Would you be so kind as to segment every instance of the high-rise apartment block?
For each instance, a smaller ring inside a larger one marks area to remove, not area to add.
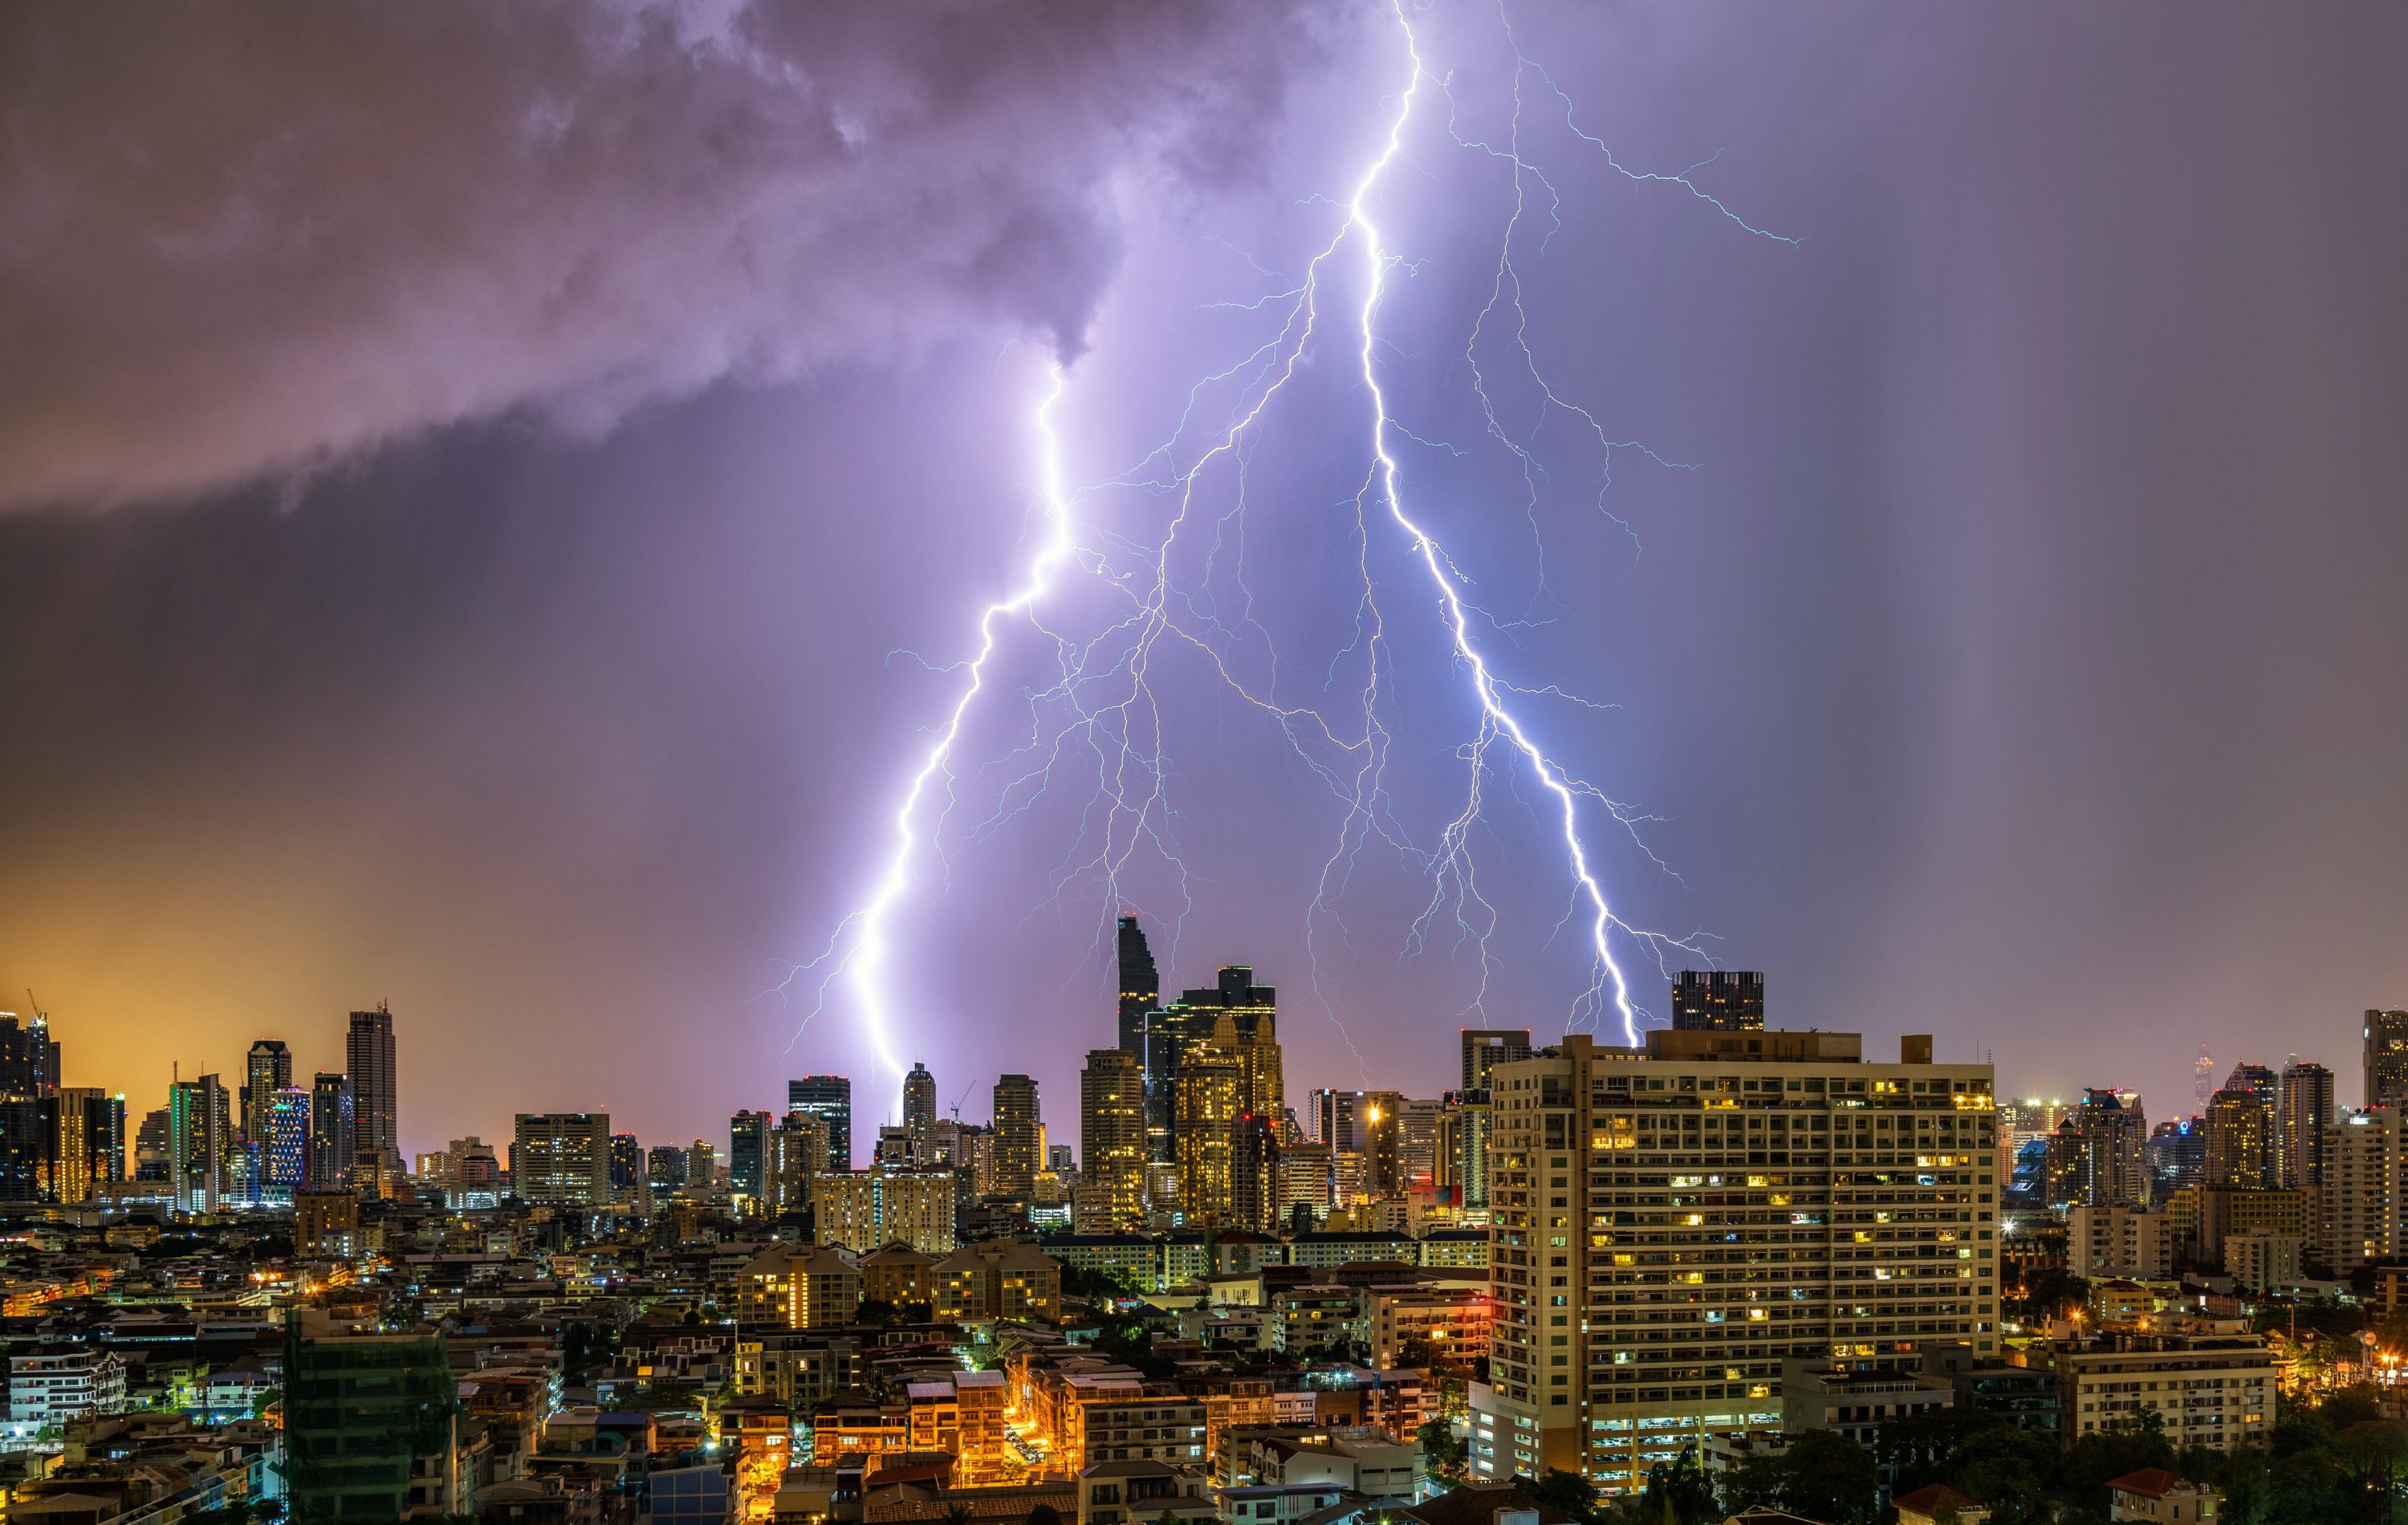
[[[1075,1225],[1081,1233],[1111,1233],[1131,1231],[1142,1226],[1145,1216],[1143,1173],[1147,1158],[1142,1071],[1138,1057],[1122,1048],[1089,1050],[1082,1075],[1081,1136],[1084,1158],[1074,1200]]]
[[[1675,1031],[1736,1031],[1763,1030],[1765,1023],[1764,976],[1761,972],[1743,971],[1682,971],[1671,985],[1671,1025]]]
[[[2254,1088],[2225,1088],[2213,1094],[2206,1117],[2206,1181],[2209,1186],[2262,1188],[2272,1185],[2270,1110]]]
[[[1496,1072],[1492,1157],[1492,1380],[1472,1389],[1471,1468],[1483,1479],[1565,1467],[1605,1486],[1629,1488],[1700,1432],[1778,1427],[1783,1361],[1796,1356],[1878,1369],[1915,1367],[1927,1348],[1960,1340],[1987,1359],[1999,1352],[1996,1144],[1991,1067],[1932,1063],[1928,1038],[1907,1037],[1897,1063],[1866,1062],[1857,1035],[1822,1032],[1654,1030],[1641,1049],[1604,1047],[1584,1034]]]
[[[610,1202],[611,1136],[608,1113],[585,1112],[516,1115],[514,1159],[516,1196],[529,1204],[599,1207]]]
[[[925,1255],[944,1255],[955,1246],[955,1176],[950,1170],[911,1170],[875,1165],[859,1172],[822,1172],[811,1187],[817,1243],[865,1254],[898,1241]]]
[[[819,1119],[826,1129],[828,1141],[827,1170],[849,1171],[853,1157],[852,1088],[849,1078],[834,1075],[809,1075],[788,1082],[787,1111],[805,1113]]]
[[[2385,1105],[2348,1111],[2325,1129],[2325,1177],[2320,1193],[2322,1264],[2341,1274],[2372,1263],[2395,1260],[2408,1244],[2402,1234],[2402,1212],[2408,1208],[2408,1197],[2403,1197],[2403,1163],[2408,1163],[2408,1121],[2400,1107]]]
[[[1000,1076],[993,1090],[993,1111],[995,1189],[998,1194],[1025,1201],[1032,1196],[1041,1156],[1041,1126],[1038,1083],[1026,1073],[1007,1073]]]

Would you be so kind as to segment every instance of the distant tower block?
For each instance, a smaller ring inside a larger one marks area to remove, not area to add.
[[[1746,971],[1683,971],[1672,982],[1672,1029],[1686,1031],[1725,1031],[1763,1030],[1765,1023],[1764,976],[1761,972]]]

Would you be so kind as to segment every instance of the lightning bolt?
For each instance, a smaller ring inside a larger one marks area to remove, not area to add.
[[[973,842],[999,829],[1075,772],[1092,788],[1053,879],[1052,899],[1075,884],[1098,884],[1108,909],[1125,902],[1121,885],[1140,852],[1173,869],[1182,907],[1193,903],[1173,829],[1163,716],[1152,688],[1157,665],[1174,653],[1198,658],[1213,683],[1269,723],[1343,808],[1333,846],[1315,883],[1304,923],[1313,989],[1321,992],[1319,927],[1331,922],[1363,850],[1379,841],[1430,878],[1431,896],[1401,951],[1420,952],[1447,911],[1480,959],[1476,1011],[1488,987],[1498,912],[1480,887],[1470,849],[1491,777],[1529,780],[1570,881],[1561,928],[1580,923],[1589,942],[1590,979],[1568,1014],[1568,1027],[1600,1023],[1610,1010],[1627,1041],[1636,1043],[1642,1014],[1615,948],[1617,939],[1654,952],[1659,969],[1674,948],[1705,958],[1696,942],[1634,927],[1612,909],[1584,829],[1592,815],[1614,823],[1661,867],[1640,835],[1642,817],[1574,771],[1544,745],[1520,701],[1547,698],[1602,708],[1553,683],[1517,683],[1500,673],[1474,625],[1507,634],[1514,627],[1470,599],[1471,577],[1408,502],[1398,442],[1462,454],[1398,420],[1383,373],[1380,319],[1397,272],[1417,268],[1394,250],[1373,207],[1406,151],[1406,136],[1429,85],[1446,94],[1448,137],[1509,166],[1514,191],[1494,281],[1463,351],[1486,431],[1517,463],[1534,539],[1543,469],[1532,443],[1503,422],[1478,356],[1493,319],[1509,338],[1538,394],[1540,410],[1575,417],[1602,456],[1598,508],[1615,450],[1637,449],[1661,466],[1687,469],[1637,442],[1614,439],[1593,411],[1561,394],[1533,354],[1513,244],[1526,209],[1526,179],[1544,187],[1551,239],[1561,198],[1553,180],[1522,152],[1524,76],[1533,72],[1562,103],[1564,127],[1628,180],[1676,185],[1757,237],[1795,243],[1745,222],[1689,177],[1631,171],[1573,120],[1570,99],[1514,40],[1511,134],[1502,149],[1460,131],[1450,82],[1429,72],[1404,0],[1389,0],[1406,66],[1383,142],[1340,202],[1335,229],[1292,280],[1239,254],[1281,287],[1253,300],[1211,304],[1238,314],[1276,318],[1276,329],[1233,364],[1193,383],[1170,435],[1122,472],[1075,495],[1065,483],[1055,416],[1068,381],[1058,361],[1031,421],[1039,446],[1042,535],[1014,590],[980,612],[973,655],[929,669],[960,677],[952,705],[900,794],[880,877],[814,959],[789,965],[778,996],[812,975],[817,994],[805,1028],[844,983],[879,1063],[900,1076],[888,978],[890,924],[925,852],[943,858],[947,825],[964,792],[955,755],[973,708],[995,687],[995,662],[1006,629],[1024,621],[1053,645],[1055,676],[1042,686],[1017,690],[1030,721],[1017,746],[980,769],[1003,775]],[[1348,249],[1359,251],[1360,298],[1345,324],[1368,412],[1368,460],[1349,504],[1360,584],[1352,640],[1331,658],[1321,686],[1326,695],[1350,659],[1362,663],[1362,683],[1342,727],[1318,706],[1283,699],[1281,654],[1255,614],[1242,577],[1250,440],[1325,330],[1324,288]],[[1463,806],[1426,849],[1398,819],[1384,783],[1392,738],[1383,715],[1392,658],[1370,562],[1374,530],[1399,538],[1409,564],[1419,568],[1477,718],[1455,755],[1467,766]],[[1168,507],[1153,534],[1100,529],[1082,540],[1077,507],[1090,492],[1129,490],[1161,497]],[[1233,468],[1235,501],[1211,519],[1200,586],[1182,586],[1173,554],[1198,512],[1199,484],[1220,464]],[[1092,633],[1077,634],[1046,606],[1070,569],[1084,573],[1115,611]],[[1239,615],[1228,624],[1211,589],[1233,525]],[[1234,657],[1249,640],[1268,654],[1268,681],[1251,681]],[[922,829],[931,795],[942,795],[942,810]]]

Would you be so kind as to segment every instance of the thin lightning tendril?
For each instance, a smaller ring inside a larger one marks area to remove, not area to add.
[[[1614,452],[1632,448],[1667,468],[1695,469],[1611,433],[1546,377],[1532,348],[1515,246],[1534,180],[1548,196],[1540,256],[1561,225],[1558,189],[1523,151],[1524,76],[1534,75],[1563,103],[1563,127],[1631,181],[1676,184],[1756,237],[1795,244],[1747,222],[1689,179],[1703,163],[1675,175],[1633,172],[1573,120],[1570,98],[1522,49],[1499,7],[1513,58],[1511,122],[1504,148],[1464,134],[1450,79],[1429,73],[1403,0],[1390,2],[1409,68],[1383,144],[1346,198],[1304,197],[1339,212],[1338,226],[1296,276],[1282,276],[1229,246],[1276,289],[1208,308],[1278,326],[1234,363],[1192,383],[1170,434],[1126,469],[1074,495],[1065,484],[1055,414],[1068,382],[1058,363],[1032,422],[1040,441],[1041,540],[1014,591],[980,613],[975,655],[946,665],[898,653],[963,683],[896,808],[885,866],[868,896],[808,962],[791,964],[772,991],[781,1001],[809,976],[815,999],[796,1037],[846,982],[878,1062],[896,1074],[887,931],[924,850],[944,861],[947,828],[964,790],[955,755],[973,708],[995,683],[1005,628],[1025,620],[1053,649],[1053,675],[1018,692],[1030,718],[1016,745],[977,771],[993,779],[993,808],[964,838],[988,838],[1074,777],[1090,789],[1039,912],[1075,884],[1098,883],[1110,907],[1140,854],[1155,855],[1173,871],[1180,906],[1170,950],[1194,894],[1178,845],[1155,668],[1171,655],[1199,659],[1224,692],[1268,722],[1343,810],[1304,917],[1311,985],[1351,1049],[1355,1046],[1321,981],[1322,925],[1348,939],[1338,911],[1365,850],[1376,842],[1428,879],[1431,894],[1398,950],[1405,957],[1434,947],[1441,916],[1453,922],[1452,946],[1475,950],[1479,979],[1467,1012],[1480,1012],[1497,968],[1488,949],[1502,914],[1480,885],[1472,848],[1487,819],[1493,780],[1560,837],[1570,883],[1558,932],[1578,922],[1590,940],[1591,976],[1568,1013],[1567,1027],[1598,1026],[1609,1010],[1633,1043],[1643,1015],[1614,950],[1616,937],[1652,953],[1660,969],[1673,949],[1706,957],[1698,942],[1633,927],[1612,910],[1583,831],[1584,813],[1600,810],[1669,874],[1640,831],[1653,818],[1613,800],[1547,751],[1515,707],[1523,698],[1612,709],[1550,683],[1516,683],[1495,669],[1474,624],[1506,638],[1550,622],[1534,616],[1546,587],[1543,541],[1533,612],[1504,620],[1469,597],[1473,578],[1407,505],[1397,441],[1460,458],[1463,448],[1416,432],[1393,415],[1382,356],[1404,357],[1378,328],[1394,280],[1422,267],[1391,249],[1370,205],[1398,162],[1426,83],[1446,95],[1448,137],[1507,165],[1513,193],[1490,291],[1462,351],[1486,434],[1515,461],[1534,541],[1545,474],[1535,439],[1550,412],[1574,418],[1602,459],[1596,503],[1602,511]],[[1324,328],[1323,287],[1348,244],[1359,246],[1361,292],[1352,346],[1369,411],[1368,459],[1346,511],[1359,581],[1351,636],[1319,674],[1324,699],[1352,661],[1363,679],[1340,723],[1316,705],[1281,697],[1298,676],[1257,618],[1244,574],[1249,477],[1258,423],[1295,379]],[[1373,578],[1373,530],[1382,525],[1402,536],[1478,713],[1455,755],[1467,768],[1463,803],[1427,848],[1416,845],[1387,791],[1389,626]],[[1513,351],[1537,396],[1527,432],[1508,427],[1480,357],[1490,332]],[[1078,507],[1106,489],[1157,496],[1167,507],[1154,531],[1096,526],[1082,543]],[[1066,569],[1076,567],[1119,607],[1096,631],[1076,636],[1045,608]],[[1206,536],[1198,585],[1182,585],[1172,559],[1194,518]],[[1206,473],[1226,460],[1235,482],[1232,501],[1216,513],[1197,501]],[[1256,647],[1268,678],[1249,682],[1236,658]],[[919,821],[932,793],[944,801],[924,835]]]

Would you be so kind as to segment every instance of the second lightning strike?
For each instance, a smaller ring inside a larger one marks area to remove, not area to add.
[[[1105,842],[1089,865],[1101,874],[1107,910],[1122,901],[1118,879],[1142,841],[1177,864],[1159,827],[1164,774],[1157,717],[1151,750],[1134,741],[1135,715],[1151,712],[1149,661],[1163,640],[1203,653],[1221,684],[1268,717],[1347,808],[1308,914],[1308,939],[1342,863],[1371,830],[1407,847],[1379,817],[1386,738],[1379,721],[1381,615],[1365,561],[1363,607],[1371,611],[1370,654],[1360,733],[1341,736],[1316,709],[1283,704],[1241,681],[1205,636],[1177,622],[1169,556],[1201,473],[1227,455],[1287,385],[1323,325],[1321,298],[1326,266],[1351,243],[1361,249],[1362,300],[1354,311],[1354,352],[1369,406],[1369,468],[1356,498],[1357,528],[1368,539],[1367,508],[1393,528],[1428,581],[1447,642],[1478,712],[1476,732],[1459,751],[1470,767],[1467,805],[1433,850],[1415,853],[1434,880],[1433,911],[1455,875],[1458,924],[1479,945],[1485,991],[1488,930],[1463,920],[1462,901],[1486,906],[1469,877],[1468,827],[1484,808],[1480,784],[1495,750],[1536,783],[1553,809],[1571,885],[1571,913],[1584,912],[1593,957],[1591,980],[1572,1004],[1569,1026],[1612,1010],[1627,1040],[1637,1043],[1641,1015],[1612,944],[1618,935],[1661,953],[1693,943],[1630,926],[1612,910],[1583,830],[1583,801],[1635,832],[1636,819],[1543,747],[1512,699],[1562,689],[1521,687],[1499,677],[1474,634],[1464,573],[1434,534],[1409,512],[1392,438],[1422,440],[1393,419],[1379,367],[1379,317],[1400,256],[1389,247],[1370,204],[1404,153],[1404,138],[1431,76],[1403,0],[1389,3],[1407,67],[1383,142],[1340,207],[1340,222],[1294,287],[1247,308],[1286,306],[1278,337],[1190,391],[1189,412],[1205,385],[1242,376],[1249,395],[1209,445],[1170,481],[1147,484],[1172,493],[1176,508],[1143,572],[1128,577],[1105,548],[1081,541],[1054,419],[1069,382],[1058,363],[1032,419],[1040,452],[1040,541],[1014,591],[980,611],[975,653],[951,668],[964,678],[949,712],[901,792],[882,868],[867,899],[839,924],[818,957],[793,967],[780,992],[814,974],[810,1023],[843,982],[877,1061],[899,1077],[887,957],[889,923],[913,884],[929,794],[941,789],[947,802],[924,840],[936,848],[957,785],[956,755],[969,713],[985,692],[1005,626],[1023,619],[1055,644],[1061,682],[1030,699],[1061,701],[1072,716],[1049,741],[1039,733],[1022,750],[1037,757],[1004,795],[1034,778],[1041,788],[1071,733],[1096,750]],[[1104,633],[1082,641],[1049,628],[1039,611],[1068,567],[1089,573],[1130,604]],[[1109,704],[1087,703],[1083,688],[1107,674],[1125,685]],[[1351,774],[1312,752],[1315,743],[1354,759]],[[1527,462],[1526,447],[1498,431],[1491,410],[1491,434]],[[1509,158],[1516,185],[1530,169],[1517,149]],[[1698,188],[1684,176],[1636,176],[1624,175]],[[1181,428],[1151,455],[1172,452],[1187,424]]]

